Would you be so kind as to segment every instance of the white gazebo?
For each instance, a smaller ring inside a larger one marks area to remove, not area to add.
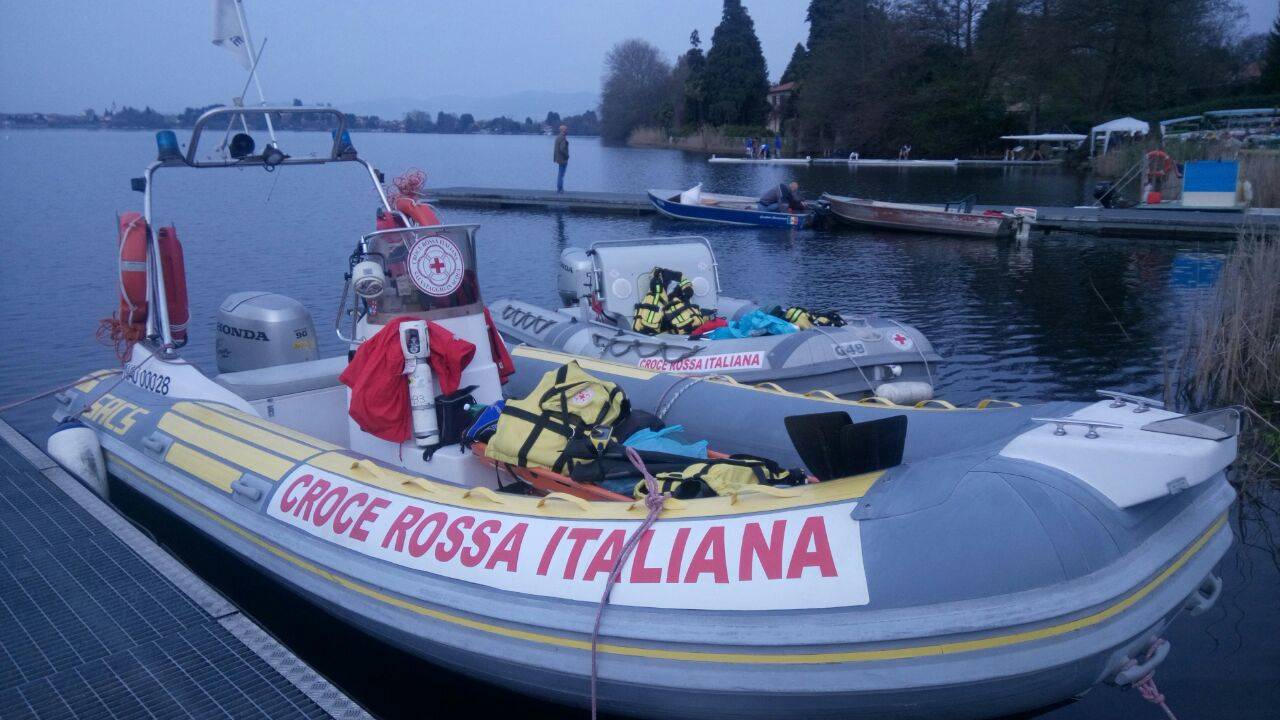
[[[1092,128],[1090,135],[1090,155],[1106,154],[1112,135],[1123,135],[1131,137],[1144,136],[1150,132],[1150,123],[1131,117],[1124,117],[1106,122]],[[1100,142],[1101,150],[1097,149]]]

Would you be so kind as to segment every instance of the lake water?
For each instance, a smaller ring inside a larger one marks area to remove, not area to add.
[[[1208,298],[1228,244],[1179,240],[1130,240],[1054,235],[1019,244],[843,230],[787,232],[682,224],[651,216],[608,216],[445,208],[448,222],[479,222],[479,260],[484,294],[554,304],[559,250],[599,239],[704,234],[716,249],[725,293],[770,302],[877,312],[920,327],[946,359],[938,374],[939,395],[962,404],[989,397],[1016,400],[1087,399],[1100,387],[1160,397],[1167,365],[1181,349],[1192,313]],[[151,132],[0,131],[0,213],[6,258],[0,262],[0,307],[7,308],[5,353],[0,354],[0,405],[116,362],[111,351],[93,341],[98,322],[116,305],[115,213],[141,209],[141,197],[128,186],[155,154]],[[161,172],[155,185],[156,218],[176,225],[185,247],[192,311],[187,359],[213,367],[213,320],[222,297],[239,290],[268,289],[303,300],[314,316],[326,355],[344,351],[331,329],[348,253],[360,235],[372,229],[376,197],[358,167]],[[796,178],[810,197],[824,191],[906,201],[950,200],[974,193],[982,203],[1075,204],[1085,201],[1090,182],[1060,169],[995,168],[967,169],[709,165],[702,156],[667,151],[604,147],[594,139],[572,137],[568,189],[636,192],[651,187],[687,187],[701,181],[711,191],[754,194],[779,181]],[[128,512],[296,650],[379,715],[417,718],[438,707],[498,711],[518,702],[527,714],[558,718],[564,709],[538,705],[473,683],[371,644],[353,633],[314,632],[324,618],[180,528],[136,496],[123,492],[119,501]],[[1272,518],[1248,526],[1247,537],[1224,562],[1225,595],[1211,614],[1178,622],[1169,635],[1175,651],[1159,672],[1160,685],[1182,717],[1271,718],[1280,680],[1280,573],[1263,539],[1280,527]],[[354,137],[359,151],[392,177],[414,165],[425,169],[433,186],[555,187],[550,137],[370,134]],[[1161,713],[1132,693],[1103,687],[1046,718],[1157,718]],[[45,437],[51,404],[39,401],[4,415],[30,436]],[[321,147],[328,136],[299,134],[281,137],[286,152]]]

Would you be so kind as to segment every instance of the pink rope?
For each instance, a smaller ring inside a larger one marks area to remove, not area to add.
[[[86,380],[82,378],[71,382],[48,389],[36,394],[0,406],[0,413],[6,412],[20,406],[65,390],[80,384]],[[121,383],[125,378],[123,363],[121,368],[109,371],[109,374],[114,374],[119,376],[102,391],[98,395],[92,402],[87,402],[82,409],[69,417],[74,417],[81,414]],[[158,356],[154,353],[137,365],[135,370],[139,369]],[[166,345],[160,348],[161,351],[173,346]]]
[[[613,586],[627,560],[640,539],[657,519],[663,508],[667,495],[658,493],[658,482],[647,469],[642,459],[632,447],[625,447],[627,458],[642,474],[647,490],[644,502],[648,512],[647,516],[626,541],[608,577],[599,604],[595,618],[591,646],[591,674],[590,683],[592,720],[597,719],[597,689],[598,667],[597,651],[600,628],[605,608],[608,604]]]
[[[6,412],[20,406],[71,388],[83,382],[83,378],[71,382],[51,388],[41,392],[6,404],[0,407],[0,413]],[[120,373],[123,371],[113,369],[112,373]]]
[[[1165,702],[1165,696],[1160,693],[1154,679],[1154,673],[1151,673],[1134,683],[1134,687],[1138,690],[1144,699],[1152,703],[1157,705],[1162,709],[1169,720],[1177,720],[1176,716]]]
[[[1160,692],[1155,681],[1154,670],[1133,683],[1132,687],[1138,690],[1142,698],[1153,704],[1158,705],[1164,712],[1168,720],[1177,720],[1176,716],[1167,704],[1165,696]],[[1148,648],[1143,658],[1143,663],[1151,659],[1160,646],[1168,642],[1161,638],[1156,638]],[[1137,664],[1136,660],[1131,659],[1124,665],[1125,669],[1132,667]]]

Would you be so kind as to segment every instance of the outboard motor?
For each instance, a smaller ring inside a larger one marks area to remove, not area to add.
[[[218,371],[224,373],[244,371],[315,360],[319,357],[315,328],[311,315],[299,301],[282,295],[260,291],[246,291],[229,295],[220,306],[217,323],[216,350]]]
[[[562,304],[566,307],[578,306],[580,298],[589,297],[592,286],[591,276],[594,269],[593,263],[586,249],[578,247],[570,247],[562,251],[560,259],[560,270],[558,276],[558,291]]]
[[[1105,208],[1111,208],[1115,200],[1114,183],[1107,181],[1103,181],[1095,184],[1093,191],[1093,197]]]

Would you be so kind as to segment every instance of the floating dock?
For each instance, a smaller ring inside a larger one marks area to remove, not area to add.
[[[707,162],[719,164],[801,165],[842,165],[852,167],[948,168],[967,167],[1036,166],[1061,165],[1062,159],[1037,161],[1025,160],[981,159],[934,159],[902,160],[890,158],[814,158],[810,157],[798,158],[753,158],[712,155]]]
[[[179,718],[369,718],[368,714],[71,476],[4,421],[0,420],[0,718],[130,717]]]
[[[1280,209],[1250,209],[1243,211],[1211,211],[1199,210],[1079,207],[1035,207],[1036,213],[1033,229],[1043,232],[1065,232],[1115,237],[1173,239],[1230,240],[1238,237],[1244,227],[1280,231]],[[976,206],[975,211],[995,210],[1012,213],[1013,206]]]
[[[1254,209],[1224,212],[1199,210],[1081,207],[1061,207],[1043,206],[1034,208],[1037,214],[1034,229],[1044,232],[1066,232],[1106,236],[1136,238],[1224,240],[1235,239],[1244,226],[1280,230],[1280,209]],[[647,214],[656,212],[645,193],[621,193],[566,191],[469,187],[449,187],[429,189],[426,194],[431,202],[444,206],[470,206],[603,213]],[[1014,206],[976,206],[976,211],[993,210],[1012,212]]]
[[[441,205],[485,206],[505,208],[516,208],[531,207],[552,210],[571,210],[602,213],[651,213],[656,211],[644,193],[622,193],[575,191],[559,192],[548,190],[470,187],[449,187],[445,188],[432,188],[425,191],[429,201]]]

